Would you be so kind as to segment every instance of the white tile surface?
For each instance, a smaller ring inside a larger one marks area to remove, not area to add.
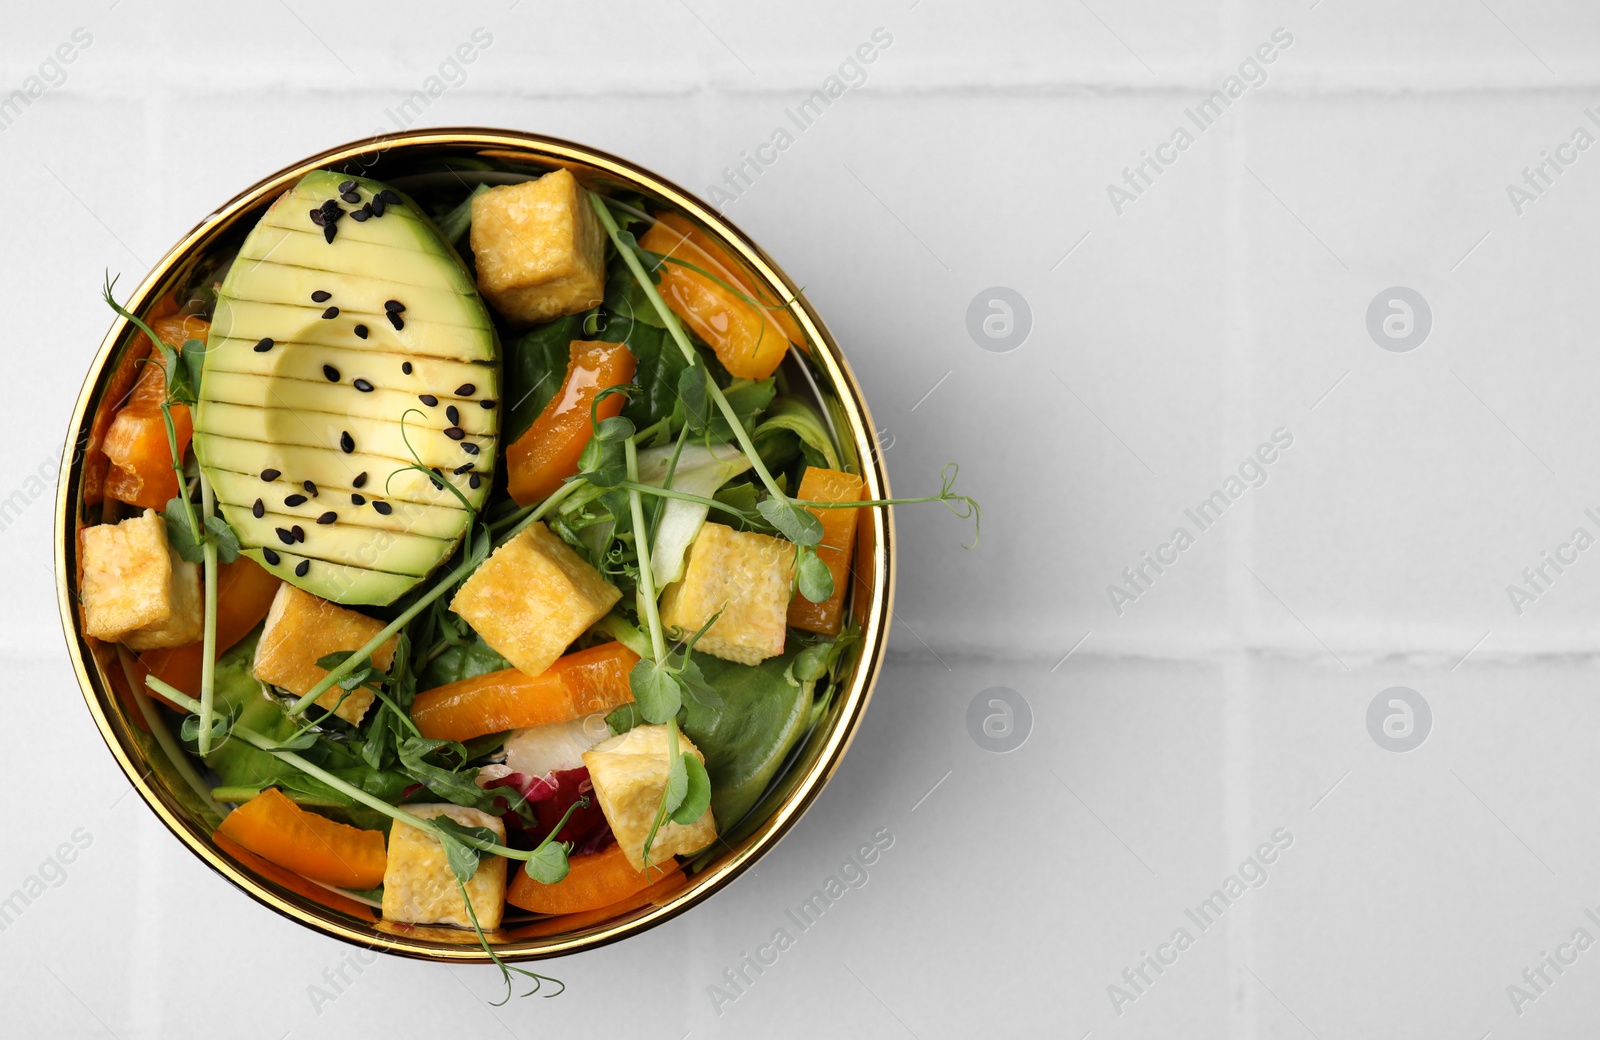
[[[1600,953],[1585,953],[1519,1011],[1507,989],[1581,927],[1600,940],[1595,745],[1600,549],[1584,552],[1519,616],[1506,589],[1581,526],[1600,537],[1600,467],[1593,459],[1592,281],[1600,149],[1589,150],[1519,215],[1506,191],[1600,103],[1600,9],[1575,2],[1360,2],[817,3],[800,10],[709,1],[593,6],[397,4],[353,16],[292,0],[254,5],[81,3],[14,11],[0,40],[0,93],[21,85],[79,27],[93,37],[50,90],[0,131],[0,289],[13,372],[0,469],[0,565],[16,576],[0,606],[0,656],[13,672],[0,735],[9,835],[0,845],[0,900],[82,829],[90,844],[0,938],[8,1025],[27,1036],[406,1036],[419,1013],[493,1036],[609,1031],[644,1036],[1546,1037],[1579,1035],[1596,1020]],[[332,1004],[311,999],[347,949],[288,927],[194,863],[135,799],[100,747],[67,669],[51,594],[49,482],[67,411],[107,318],[93,298],[105,269],[133,280],[208,209],[270,169],[376,128],[480,26],[490,39],[416,123],[503,125],[566,135],[625,155],[703,193],[879,28],[892,37],[855,86],[726,209],[807,288],[867,386],[898,493],[927,493],[947,460],[986,508],[982,543],[938,507],[902,508],[895,656],[852,753],[815,810],[759,869],[697,912],[632,941],[554,965],[569,993],[495,1009],[496,975],[385,959],[364,967]],[[720,1015],[707,989],[880,828],[895,838],[869,875]],[[1252,87],[1118,215],[1106,192],[1280,26],[1294,37]],[[1368,733],[1368,703],[1392,685],[1419,690],[1434,714],[1427,741],[1410,753],[1384,751]],[[1031,307],[1032,333],[1010,354],[982,350],[967,332],[968,303],[993,285],[1017,290]],[[1368,303],[1397,284],[1423,294],[1434,326],[1418,350],[1383,351],[1367,332]],[[968,704],[994,686],[1020,692],[1034,719],[1021,749],[992,755],[968,733]],[[1185,517],[1280,427],[1295,440],[1207,531]],[[1204,933],[1187,917],[1280,828],[1293,841]],[[1106,592],[1182,524],[1198,537],[1118,614]],[[1181,928],[1195,940],[1131,1002],[1107,991]]]

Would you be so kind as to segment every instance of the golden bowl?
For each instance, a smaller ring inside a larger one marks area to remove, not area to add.
[[[812,344],[807,358],[792,351],[784,363],[793,388],[808,386],[836,430],[844,459],[864,476],[868,499],[888,498],[887,482],[862,392],[833,338],[781,269],[743,233],[702,200],[639,166],[581,145],[527,133],[480,129],[439,129],[361,140],[314,155],[268,176],[218,208],[178,241],[124,302],[139,314],[168,292],[181,291],[225,261],[274,198],[310,170],[327,167],[367,175],[414,193],[447,181],[503,183],[563,166],[601,193],[630,190],[699,224],[751,270],[776,299],[794,299],[789,308]],[[84,523],[82,448],[116,365],[134,337],[128,321],[113,322],[84,380],[68,430],[56,504],[55,559],[58,600],[70,655],[88,708],[109,748],[137,792],[175,836],[203,861],[252,897],[291,920],[354,944],[406,956],[450,962],[488,961],[471,931],[385,924],[363,906],[278,871],[248,867],[220,849],[213,837],[217,821],[194,795],[138,715],[117,693],[109,676],[121,668],[114,648],[85,637],[75,597],[78,531]],[[511,921],[488,937],[497,954],[510,961],[551,957],[600,946],[650,928],[709,898],[773,847],[811,805],[842,760],[866,708],[885,649],[892,607],[892,521],[887,507],[872,507],[862,515],[850,610],[863,631],[846,682],[756,809],[720,842],[688,864],[689,882],[660,901],[621,912]]]

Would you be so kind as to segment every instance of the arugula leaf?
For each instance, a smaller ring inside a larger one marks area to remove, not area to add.
[[[582,337],[582,315],[568,315],[535,327],[507,346],[503,353],[503,399],[507,404],[501,437],[502,443],[509,444],[527,430],[562,386],[570,360],[570,343]]]
[[[554,884],[565,878],[570,870],[566,846],[559,842],[549,841],[538,848],[532,857],[525,862],[525,868],[529,876],[537,882],[544,884]]]
[[[820,520],[808,510],[799,507],[784,499],[769,497],[758,503],[757,512],[793,543],[803,546],[814,546],[820,543],[823,531]]]
[[[833,595],[835,588],[832,571],[813,549],[805,548],[800,551],[797,569],[797,586],[801,595],[810,602],[819,603],[826,601]]]
[[[473,199],[489,189],[489,184],[479,183],[462,202],[438,217],[437,224],[443,238],[448,242],[454,244],[470,229]]]
[[[702,762],[693,754],[686,751],[681,754],[678,761],[683,768],[685,777],[685,791],[680,803],[670,814],[674,822],[684,825],[692,824],[703,816],[710,804],[711,788],[709,776]]]
[[[418,689],[429,689],[496,671],[511,667],[506,659],[481,639],[474,638],[449,646],[424,667],[417,681]]]
[[[426,761],[427,756],[443,748],[454,748],[465,762],[465,749],[456,742],[417,737],[409,737],[400,743],[398,753],[401,770],[444,800],[494,814],[501,812],[495,804],[497,798],[510,801],[512,810],[522,812],[528,805],[513,788],[499,788],[489,791],[479,787],[475,782],[477,770],[472,768],[456,771]]]
[[[662,724],[675,717],[682,704],[683,691],[679,677],[672,672],[667,664],[642,658],[630,672],[630,684],[636,704],[642,717],[648,722]]]
[[[707,397],[706,382],[707,374],[705,369],[699,365],[684,368],[678,380],[678,393],[687,426],[691,432],[700,433],[707,429],[711,419]]]

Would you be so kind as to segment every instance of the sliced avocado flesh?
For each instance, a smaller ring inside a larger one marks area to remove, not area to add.
[[[326,255],[324,234],[314,227],[301,231],[259,224],[240,249],[239,260],[248,263],[267,261],[318,270]],[[458,274],[446,274],[443,282],[423,274],[426,266],[403,254],[409,250],[403,245],[390,247],[348,238],[338,244],[345,256],[341,258],[345,270],[382,269],[379,265],[394,264],[393,280],[400,285],[422,284],[428,286],[442,285],[464,294],[475,291],[475,283],[464,269]],[[425,255],[438,255],[419,250],[408,251]]]
[[[299,306],[306,305],[314,292],[326,292],[343,302],[339,305],[341,313],[354,315],[358,313],[375,319],[381,328],[392,324],[384,317],[387,298],[375,297],[384,284],[367,279],[353,278],[347,274],[292,266],[266,259],[238,267],[236,276],[230,277],[229,293],[236,299],[264,303]],[[404,291],[406,310],[403,317],[407,325],[421,323],[481,327],[482,313],[473,298],[450,288],[408,284]],[[425,254],[409,259],[410,264],[425,266],[432,261]],[[390,283],[387,290],[400,293],[398,286]],[[390,263],[387,269],[392,270],[402,265]],[[309,304],[320,312],[324,308]]]
[[[282,397],[291,396],[299,409],[380,420],[403,414],[407,432],[421,429],[440,431],[456,426],[474,437],[492,436],[497,426],[494,412],[482,410],[475,402],[463,402],[453,398],[436,398],[437,404],[427,405],[414,393],[379,388],[352,394],[348,376],[337,383],[319,375],[316,381],[284,378],[270,379],[251,374],[216,372],[211,376],[210,389],[214,400],[231,404],[268,409]],[[485,470],[489,466],[486,459],[478,469]],[[452,407],[456,418],[450,419]],[[362,369],[356,368],[357,378]]]
[[[473,327],[406,320],[401,330],[393,329],[381,310],[374,312],[340,310],[336,318],[326,320],[323,316],[332,303],[307,302],[304,306],[255,302],[220,296],[211,325],[217,336],[256,342],[261,338],[251,334],[265,327],[279,332],[274,341],[328,345],[359,349],[367,347],[390,352],[474,361],[492,360],[484,338],[493,334],[487,327]],[[398,286],[386,285],[386,291],[404,293]],[[365,328],[368,334],[363,338],[360,329]],[[435,392],[445,388],[428,388]]]
[[[287,472],[285,466],[294,465],[300,481],[310,480],[320,489],[330,489],[348,494],[359,491],[368,500],[404,501],[460,508],[460,500],[447,488],[434,486],[435,477],[407,468],[398,468],[395,459],[358,452],[346,455],[342,451],[296,445],[275,445],[253,440],[211,434],[208,438],[227,465],[208,467],[208,475],[232,472],[259,481],[263,471]],[[476,493],[470,486],[470,476],[441,469],[442,480],[469,498]],[[241,501],[248,505],[269,489],[259,484],[255,495],[246,494]],[[363,474],[367,475],[360,488],[354,487]]]
[[[194,424],[196,432],[219,433],[271,443],[342,450],[344,443],[353,443],[358,450],[392,459],[392,470],[416,463],[409,455],[414,450],[423,466],[452,470],[475,459],[461,449],[464,442],[479,445],[481,461],[493,447],[493,439],[485,436],[466,436],[459,442],[439,431],[396,421],[377,424],[355,417],[298,408],[291,389],[280,383],[279,404],[269,407],[251,407],[213,400]]]
[[[473,513],[482,505],[492,481],[499,421],[499,344],[488,313],[459,257],[409,199],[369,179],[316,170],[279,198],[248,236],[218,293],[194,418],[196,454],[244,551],[272,572],[313,594],[345,604],[388,604],[412,588],[454,553]],[[342,211],[329,242],[321,217],[330,201]],[[372,200],[388,191],[379,217]],[[341,189],[353,190],[360,201],[351,204]]]
[[[330,365],[350,380],[363,377],[379,389],[399,390],[415,397],[419,385],[450,387],[448,394],[436,394],[443,404],[458,404],[464,413],[468,404],[490,411],[500,406],[488,393],[487,388],[475,385],[482,373],[479,363],[392,353],[384,355],[366,346],[351,348],[323,345],[312,351],[293,349],[281,354],[255,352],[255,342],[225,338],[211,342],[217,353],[207,359],[207,370],[313,381],[326,379],[325,366]],[[454,392],[471,383],[476,391],[468,398],[459,398]],[[282,341],[281,346],[309,346]],[[231,349],[242,344],[245,350]]]
[[[292,485],[282,480],[270,485],[264,484],[258,475],[213,469],[208,475],[218,498],[230,502],[251,502],[261,499],[265,517],[281,516],[291,523],[309,524],[331,511],[336,513],[341,523],[361,527],[447,539],[455,536],[465,518],[459,515],[464,510],[445,508],[419,508],[418,503],[402,500],[392,495],[386,497],[393,510],[387,515],[370,508],[358,508],[351,497],[359,493],[364,500],[369,495],[313,482],[319,493],[314,497],[306,493],[302,485]],[[292,494],[304,498],[304,502],[291,506],[285,502]]]

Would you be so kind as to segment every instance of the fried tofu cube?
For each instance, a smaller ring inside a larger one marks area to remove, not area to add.
[[[579,635],[607,614],[622,593],[543,524],[537,522],[500,547],[466,580],[449,605],[492,647],[523,673],[534,677],[545,671]]]
[[[695,645],[695,649],[740,664],[753,665],[784,652],[788,606],[791,598],[796,546],[785,540],[753,532],[740,532],[724,525],[705,523],[689,550],[683,579],[667,587],[661,602],[661,621],[692,635],[720,610],[721,614]]]
[[[580,183],[568,170],[550,172],[533,181],[493,187],[473,198],[470,243],[476,260],[478,287],[486,299],[505,317],[517,323],[533,324],[590,309],[603,299],[605,278],[605,235]]]
[[[253,663],[255,678],[300,696],[308,692],[328,674],[316,661],[336,652],[358,650],[385,627],[382,622],[320,598],[285,582],[280,586],[266,618]],[[316,704],[357,726],[375,698],[373,691],[364,686],[348,692],[335,685],[320,696]],[[386,671],[392,662],[396,640],[392,638],[370,656],[375,668]]]
[[[383,884],[382,911],[385,920],[422,924],[448,924],[470,929],[472,920],[440,841],[432,834],[398,821],[390,830]],[[499,856],[487,854],[481,857],[477,870],[464,886],[479,927],[488,932],[500,926],[504,909],[506,886],[506,860]],[[497,843],[505,843],[505,827],[500,819],[479,810],[446,803],[404,806],[408,812],[427,820],[445,816],[466,827],[486,827],[495,833]]]
[[[82,532],[83,567],[80,593],[86,633],[107,642],[121,642],[135,650],[187,645],[201,639],[203,623],[198,566],[181,560],[170,548],[162,515],[148,508],[141,516],[86,528]]]
[[[602,811],[626,858],[636,870],[645,870],[644,845],[661,803],[670,767],[670,740],[668,728],[662,725],[641,725],[603,742],[582,755]],[[668,818],[657,831],[650,850],[650,862],[654,867],[667,863],[672,855],[695,853],[710,844],[717,836],[714,817],[709,807],[699,819],[689,824],[679,824]],[[692,753],[703,762],[704,756],[685,735],[679,734],[679,751]]]

